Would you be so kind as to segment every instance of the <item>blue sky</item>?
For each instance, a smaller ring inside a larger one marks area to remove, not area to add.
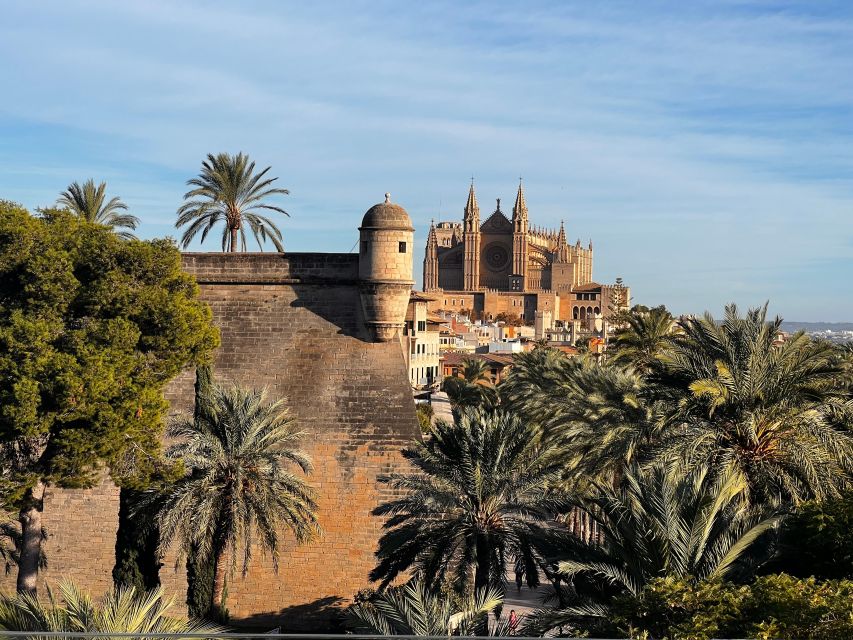
[[[361,215],[387,191],[412,214],[421,247],[431,218],[460,219],[472,174],[486,216],[498,196],[511,203],[519,176],[523,176],[533,224],[557,226],[564,219],[569,237],[595,242],[595,280],[609,282],[621,275],[633,288],[634,302],[665,304],[677,312],[720,311],[728,300],[747,306],[771,300],[771,310],[791,320],[853,321],[853,5],[846,2],[646,2],[370,3],[27,1],[4,2],[0,14],[0,196],[33,207],[51,204],[71,180],[102,179],[142,218],[142,237],[173,235],[174,212],[206,152],[245,150],[292,191],[282,202],[292,216],[282,223],[287,250],[350,251]]]

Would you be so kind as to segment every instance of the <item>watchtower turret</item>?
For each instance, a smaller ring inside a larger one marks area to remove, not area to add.
[[[361,298],[366,324],[376,342],[386,342],[392,340],[404,325],[407,306],[413,284],[413,240],[414,230],[410,217],[403,207],[390,202],[390,194],[386,193],[384,203],[376,204],[365,213],[360,228],[359,275]]]

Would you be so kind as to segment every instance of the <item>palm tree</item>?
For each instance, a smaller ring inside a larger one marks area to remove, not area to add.
[[[177,442],[166,451],[170,459],[183,461],[187,468],[186,476],[151,498],[161,504],[157,520],[163,553],[177,537],[182,556],[192,553],[214,558],[214,579],[210,605],[212,611],[224,611],[225,578],[235,569],[240,555],[244,576],[250,562],[253,543],[257,540],[262,548],[271,555],[276,571],[281,543],[279,531],[282,526],[291,530],[299,543],[308,540],[318,530],[314,492],[303,480],[286,469],[285,464],[293,464],[307,474],[311,468],[310,459],[297,447],[301,435],[282,402],[267,402],[264,391],[214,386],[194,418],[172,425],[169,434]]]
[[[568,476],[584,482],[592,478],[608,479],[627,462],[648,459],[660,436],[660,404],[656,397],[656,389],[635,371],[588,359],[565,357],[561,352],[551,349],[537,349],[515,356],[510,374],[500,387],[502,401],[512,410],[537,424],[548,442],[557,442],[565,452],[565,469]]]
[[[622,315],[625,325],[616,330],[610,346],[609,355],[614,363],[633,366],[638,372],[647,373],[653,368],[673,329],[674,319],[664,306],[647,309],[634,309]]]
[[[396,473],[382,479],[393,489],[403,493],[401,497],[379,506],[374,514],[388,517],[377,555],[380,562],[370,575],[372,580],[381,580],[384,587],[404,572],[411,572],[431,588],[446,582],[458,592],[472,594],[487,587],[502,588],[507,564],[514,557],[521,557],[529,586],[537,586],[541,561],[535,546],[536,541],[554,528],[553,514],[561,512],[566,503],[558,488],[563,467],[562,452],[556,447],[543,445],[536,429],[512,415],[497,410],[465,409],[453,424],[438,421],[425,441],[413,444],[402,453],[415,467],[415,474]]]
[[[490,379],[490,367],[485,360],[470,357],[463,360],[460,372],[461,376],[451,376],[444,379],[443,388],[454,408],[460,409],[478,406],[493,406],[497,400],[497,391]]]
[[[105,202],[106,198],[106,183],[102,182],[96,187],[93,180],[89,179],[82,186],[76,182],[72,183],[60,196],[56,204],[70,210],[75,214],[89,222],[106,226],[115,229],[128,229],[135,230],[139,223],[139,219],[131,214],[121,213],[129,208],[116,196]],[[134,235],[128,231],[116,231],[117,235],[126,240],[135,239]]]
[[[558,564],[562,574],[573,577],[583,574],[599,577],[632,595],[637,595],[651,579],[664,576],[703,579],[723,578],[733,570],[760,536],[774,527],[779,519],[777,515],[744,505],[739,498],[742,489],[736,477],[729,475],[716,475],[705,467],[686,477],[675,477],[659,465],[644,471],[634,466],[625,468],[618,485],[598,483],[592,496],[576,500],[576,507],[586,512],[597,525],[602,541],[585,541],[566,537],[567,557]]]
[[[501,400],[525,417],[540,422],[549,413],[546,408],[550,403],[550,398],[561,393],[560,388],[568,371],[580,365],[580,359],[568,358],[562,351],[544,346],[538,346],[531,351],[513,355],[513,365],[499,387]]]
[[[853,466],[853,437],[838,417],[845,416],[849,419],[853,405],[849,385],[844,384],[845,364],[837,348],[799,333],[780,343],[780,318],[767,322],[767,306],[751,310],[742,318],[734,305],[729,305],[720,324],[707,314],[702,318],[683,321],[682,330],[660,357],[663,367],[658,379],[674,400],[673,427],[661,447],[662,458],[679,463],[687,471],[695,465],[709,463],[739,478],[750,500],[795,502],[839,496],[849,485]]]
[[[246,250],[246,225],[250,229],[261,250],[265,241],[270,240],[279,252],[283,251],[281,232],[273,222],[259,211],[271,211],[289,216],[286,210],[264,201],[274,195],[287,195],[289,190],[271,186],[278,178],[266,178],[270,166],[255,174],[255,163],[241,152],[234,156],[227,153],[209,154],[198,177],[189,180],[187,184],[193,188],[183,196],[186,202],[178,209],[177,229],[189,224],[182,237],[181,244],[185,249],[200,231],[202,243],[212,228],[223,222],[222,251]]]
[[[455,606],[450,598],[432,592],[421,582],[412,581],[405,585],[393,588],[377,595],[374,599],[355,604],[347,610],[348,625],[356,634],[421,636],[426,637],[487,635],[491,637],[509,635],[509,630],[505,622],[488,629],[488,614],[501,606],[503,598],[502,592],[492,589],[479,590],[476,595],[465,598]]]
[[[489,375],[490,369],[488,363],[484,360],[476,358],[467,358],[463,360],[461,372],[464,380],[470,384],[491,385],[491,380]]]
[[[177,639],[183,634],[220,633],[226,630],[220,627],[197,621],[189,621],[168,615],[169,609],[173,607],[173,600],[165,598],[162,588],[158,588],[147,593],[140,593],[130,586],[111,590],[97,603],[87,594],[78,589],[73,583],[65,581],[59,585],[61,601],[49,589],[47,601],[41,601],[32,594],[18,594],[14,596],[0,595],[0,629],[7,631],[79,633],[104,633],[165,634]]]

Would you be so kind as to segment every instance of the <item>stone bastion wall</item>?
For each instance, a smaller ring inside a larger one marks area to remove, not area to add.
[[[315,541],[299,547],[289,536],[281,552],[279,572],[274,573],[271,560],[257,550],[246,578],[237,573],[228,588],[228,605],[234,623],[261,627],[281,624],[283,629],[320,630],[358,590],[367,587],[382,522],[369,512],[390,495],[376,477],[404,465],[400,450],[419,434],[400,341],[373,342],[365,322],[359,293],[358,254],[251,254],[193,253],[183,255],[184,268],[198,280],[202,298],[212,307],[215,324],[221,329],[221,346],[216,353],[215,372],[217,380],[267,388],[271,397],[284,397],[305,435],[303,446],[315,462],[310,481],[318,492],[319,518],[324,534]],[[53,584],[67,576],[98,596],[111,586],[119,505],[118,490],[107,480],[91,490],[49,490],[45,502],[47,569],[41,573],[42,584]],[[171,383],[166,393],[174,412],[192,411],[194,372],[186,371]],[[186,573],[167,557],[159,575],[166,590],[183,603],[186,591]],[[1,582],[5,589],[14,589],[14,571]]]

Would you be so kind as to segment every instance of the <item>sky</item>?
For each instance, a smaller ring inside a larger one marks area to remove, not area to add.
[[[352,251],[362,214],[388,192],[410,212],[416,228],[415,274],[420,282],[423,248],[431,219],[460,220],[473,175],[484,220],[501,197],[508,213],[522,176],[532,224],[557,227],[563,219],[569,238],[595,243],[594,280],[608,284],[621,276],[632,288],[633,303],[664,304],[677,313],[720,312],[728,301],[748,308],[770,300],[770,311],[796,321],[853,321],[853,3],[845,2],[479,2],[284,2],[7,0],[0,9],[0,196],[33,208],[50,205],[71,181],[101,180],[141,218],[140,237],[179,236],[173,224],[186,187],[208,152],[246,152],[292,193],[278,200],[291,216],[281,221],[286,251]],[[218,235],[206,247],[219,249]]]

